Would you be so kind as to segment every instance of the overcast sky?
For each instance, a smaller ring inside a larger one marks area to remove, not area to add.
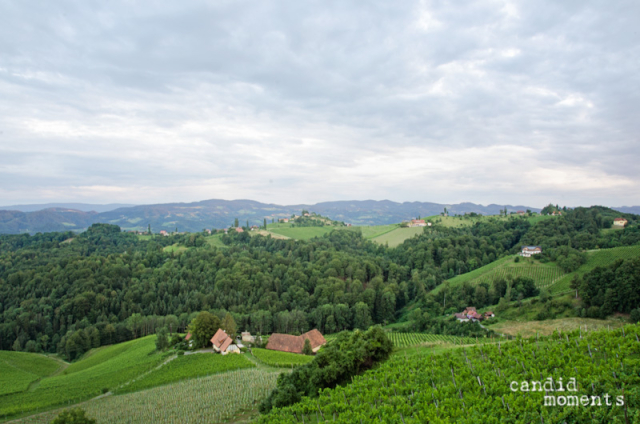
[[[539,207],[551,202],[570,206],[600,204],[612,206],[640,205],[640,3],[636,1],[365,1],[93,1],[0,1],[0,205],[70,201],[94,203],[158,203],[212,199],[247,199],[284,204],[353,199],[521,204]]]

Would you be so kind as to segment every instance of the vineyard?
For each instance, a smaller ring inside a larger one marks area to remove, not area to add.
[[[415,346],[427,344],[448,344],[459,345],[474,344],[480,342],[490,341],[490,339],[482,338],[463,337],[448,335],[421,333],[410,333],[388,332],[387,336],[397,348],[402,348],[411,346]],[[338,334],[333,334],[324,336],[328,343],[335,338]]]
[[[263,424],[334,422],[342,423],[375,422],[402,424],[431,422],[438,423],[569,423],[637,423],[640,418],[640,402],[638,398],[640,383],[640,326],[636,325],[610,331],[558,333],[544,339],[530,338],[495,344],[483,344],[452,350],[436,355],[423,348],[421,353],[407,355],[397,354],[379,367],[353,379],[351,384],[323,390],[318,398],[305,398],[295,405],[276,409],[257,421]],[[576,378],[575,391],[567,386],[571,378]],[[534,382],[538,382],[539,390],[530,390]]]
[[[35,390],[9,394],[2,397],[0,404],[0,418],[59,405],[76,403],[101,394],[105,389],[110,390],[119,386],[154,368],[164,359],[162,355],[155,353],[155,335],[100,349],[93,355],[70,366],[58,375],[42,379]]]
[[[0,351],[0,396],[27,390],[30,384],[38,379],[51,374],[60,368],[62,363],[56,360],[38,354],[6,351]]]
[[[462,337],[446,335],[419,333],[388,333],[387,335],[393,343],[395,347],[401,348],[411,346],[415,346],[423,344],[452,344],[456,345],[469,344],[474,344],[478,342],[486,341],[489,339],[483,338],[479,339],[468,337]]]
[[[254,409],[259,401],[275,387],[279,373],[269,372],[257,369],[247,369],[193,379],[124,395],[108,396],[78,405],[87,412],[87,416],[96,419],[99,424],[121,423],[140,424],[154,423],[159,424],[217,422],[223,422],[245,411]],[[23,424],[48,424],[61,411],[52,411],[47,413],[28,417],[15,422]]]
[[[558,267],[533,266],[529,267],[518,267],[506,266],[497,268],[489,272],[474,280],[474,283],[478,284],[484,282],[491,284],[494,281],[500,279],[505,279],[509,276],[514,278],[519,277],[526,277],[534,280],[536,287],[541,288],[545,288],[550,286],[563,276],[564,272]]]
[[[313,360],[313,356],[308,356],[300,354],[268,350],[266,349],[253,348],[251,352],[255,358],[256,358],[261,362],[267,365],[277,367],[290,367],[299,365],[303,365]]]
[[[235,354],[223,355],[207,353],[180,356],[141,378],[139,378],[127,385],[117,391],[119,393],[135,391],[196,377],[203,377],[209,375],[239,369],[256,367],[253,363],[246,359],[243,354]]]

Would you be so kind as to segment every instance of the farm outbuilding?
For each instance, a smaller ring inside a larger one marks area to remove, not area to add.
[[[318,330],[314,329],[299,336],[295,336],[286,334],[273,333],[270,337],[266,349],[274,350],[293,353],[302,353],[304,346],[305,340],[309,340],[314,353],[318,351],[320,347],[326,344],[326,340]]]

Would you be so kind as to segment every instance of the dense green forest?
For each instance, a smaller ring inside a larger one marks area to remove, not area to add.
[[[82,234],[66,233],[0,236],[0,347],[4,349],[58,352],[72,360],[92,347],[118,342],[154,333],[158,327],[166,327],[171,331],[182,331],[199,311],[208,310],[222,318],[230,311],[240,329],[263,334],[273,332],[300,333],[316,327],[324,334],[394,322],[409,305],[421,307],[423,327],[449,334],[451,327],[430,321],[448,311],[472,304],[493,304],[506,294],[507,287],[498,281],[480,291],[465,286],[447,291],[446,306],[429,294],[430,290],[450,278],[489,263],[504,255],[518,253],[522,244],[540,244],[545,250],[540,260],[561,262],[569,269],[580,263],[580,249],[636,244],[640,239],[636,216],[621,214],[606,208],[577,209],[532,225],[524,218],[478,222],[471,227],[451,228],[435,225],[396,248],[388,248],[365,240],[359,232],[337,231],[307,241],[281,240],[244,233],[231,233],[223,237],[226,248],[212,247],[201,234],[187,234],[143,240],[112,225],[95,224]],[[522,291],[524,297],[535,295],[527,281],[507,282],[512,296]],[[625,230],[604,230],[612,216],[625,216],[630,222]],[[178,253],[163,251],[163,247],[177,243],[189,249]]]

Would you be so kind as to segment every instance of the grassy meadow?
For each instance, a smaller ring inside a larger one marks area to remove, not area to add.
[[[286,352],[275,351],[266,349],[256,348],[252,348],[251,353],[257,360],[266,365],[276,367],[290,367],[299,365],[303,365],[312,361],[314,357],[305,355]]]
[[[406,240],[410,238],[423,233],[425,228],[426,227],[409,227],[403,228],[397,227],[399,228],[394,229],[379,236],[372,238],[371,240],[379,244],[388,244],[389,247],[395,247],[401,244]]]

